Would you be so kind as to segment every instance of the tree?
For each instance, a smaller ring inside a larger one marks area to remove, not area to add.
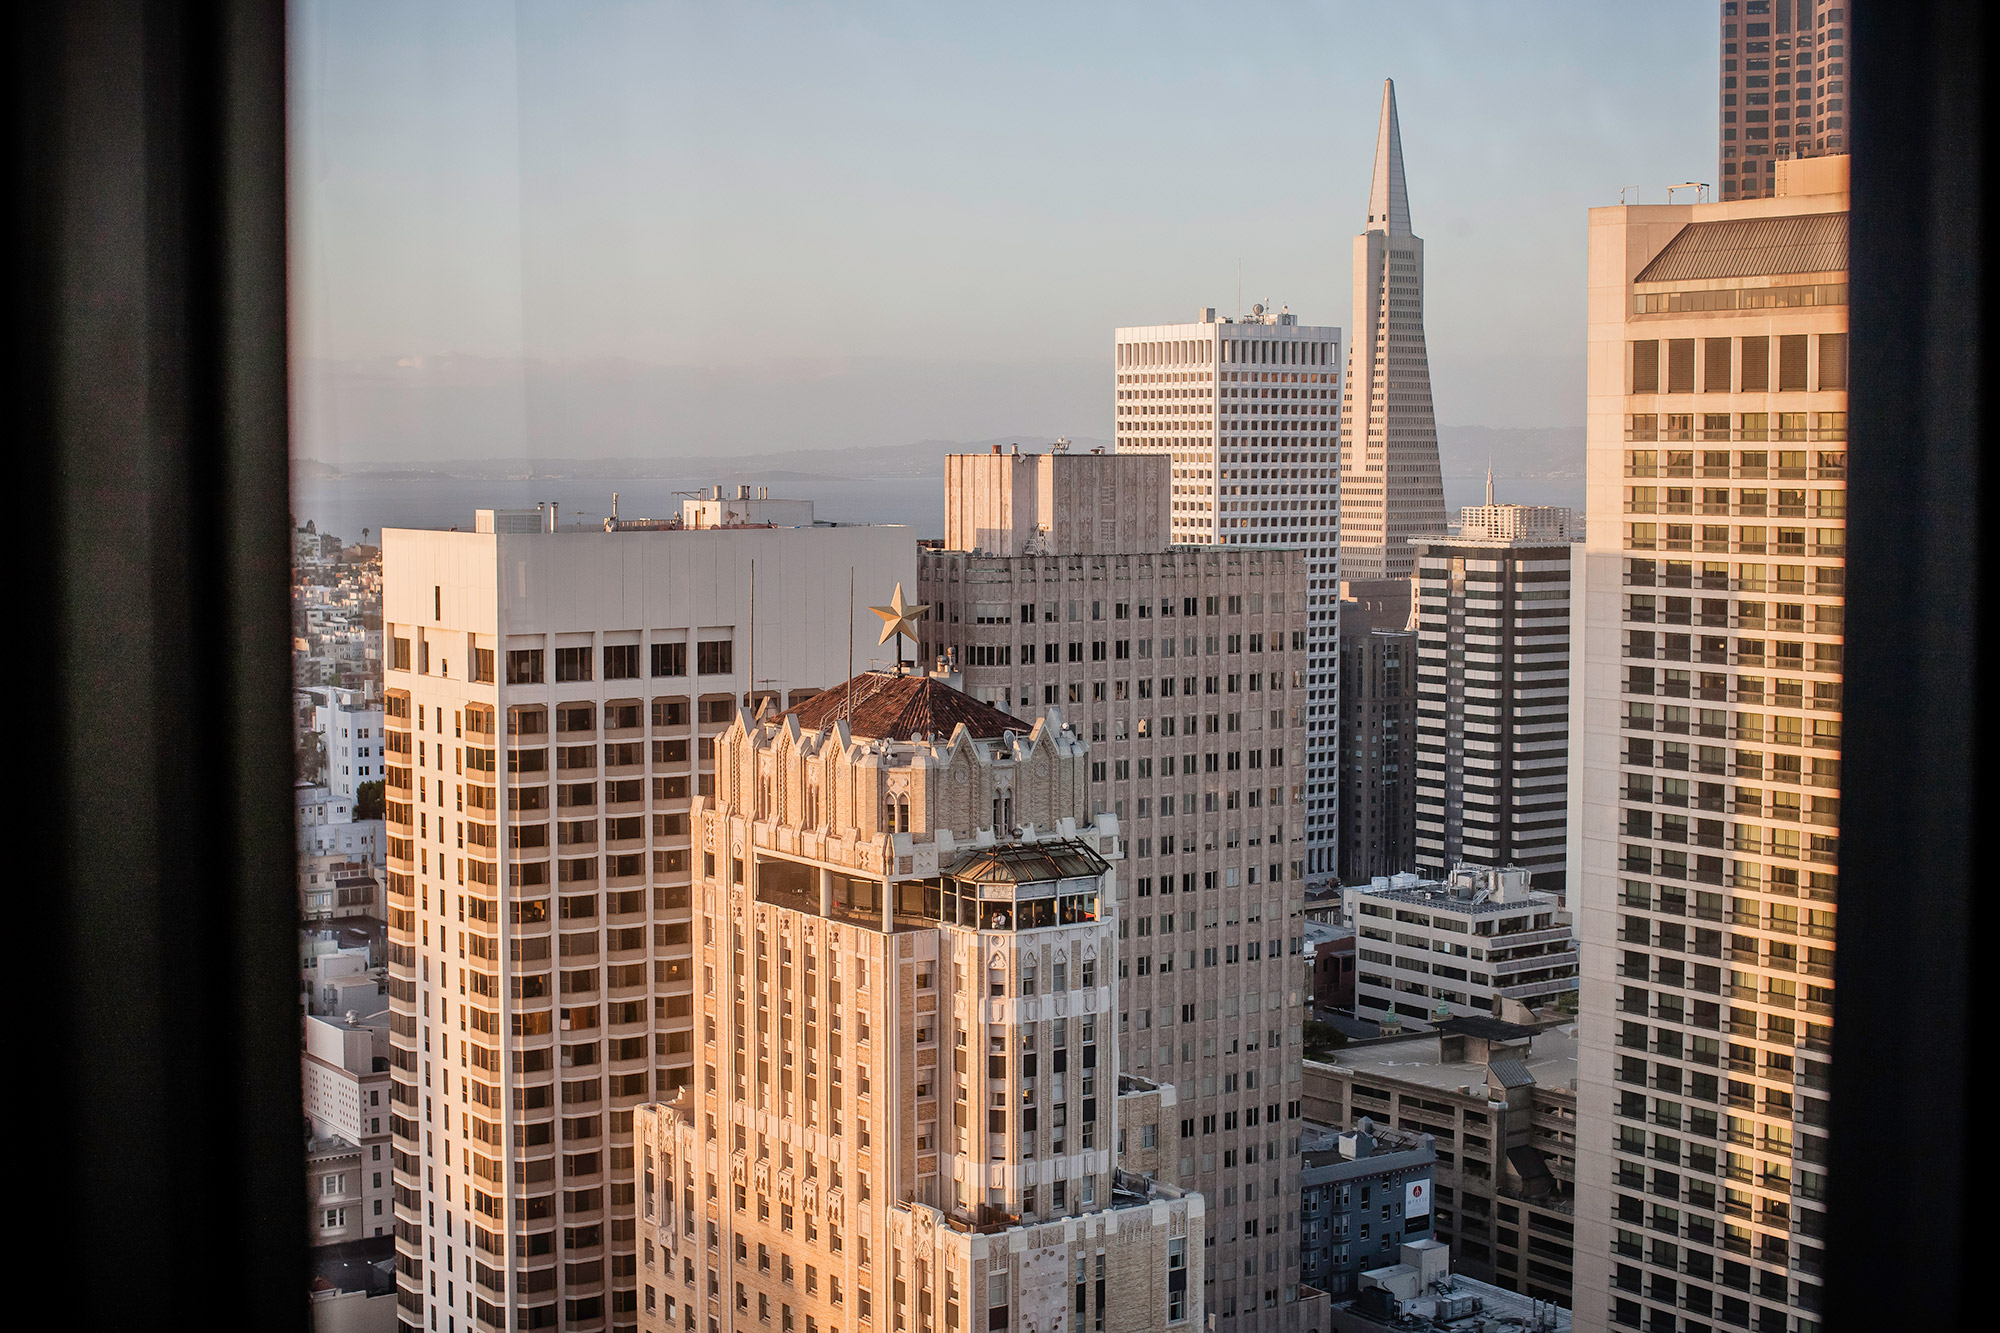
[[[1348,1044],[1344,1033],[1332,1024],[1316,1020],[1306,1020],[1303,1026],[1303,1041],[1307,1058],[1317,1058]]]
[[[359,820],[375,820],[384,818],[384,781],[376,780],[356,785],[354,819]]]

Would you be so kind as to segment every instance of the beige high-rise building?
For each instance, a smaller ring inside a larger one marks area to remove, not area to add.
[[[1576,1303],[1578,1326],[1697,1332],[1730,1327],[1816,1333],[1821,1315],[1841,740],[1848,324],[1846,158],[1791,161],[1777,198],[1707,204],[1598,208],[1589,216],[1588,534],[1578,585],[1584,624],[1574,638],[1570,885],[1584,949],[1578,1067]]]
[[[1444,533],[1446,520],[1424,325],[1424,242],[1412,233],[1393,83],[1385,79],[1366,227],[1353,241],[1353,318],[1340,425],[1339,574],[1348,581],[1408,577],[1412,563],[1411,538]]]
[[[1724,201],[1777,195],[1781,164],[1792,159],[1845,154],[1848,150],[1846,33],[1853,0],[1721,0],[1719,195]]]
[[[962,666],[965,690],[1020,717],[1022,727],[1060,718],[1087,740],[1091,801],[1121,828],[1119,1069],[1175,1088],[1184,1137],[1176,1175],[1207,1198],[1209,1308],[1223,1330],[1310,1328],[1298,1310],[1297,1095],[1305,998],[1302,971],[1308,600],[1305,558],[1296,550],[1150,545],[1088,555],[1062,541],[1043,541],[1038,555],[1001,556],[946,549],[920,556],[919,597],[932,611],[920,625],[926,659],[942,655]],[[1155,455],[1021,458],[969,455],[948,475],[975,486],[989,472],[1075,472],[1121,491],[1165,462]],[[1034,528],[1011,534],[981,528],[983,549],[1020,549]]]
[[[745,713],[718,740],[714,796],[695,804],[698,1081],[672,1101],[640,1110],[641,1328],[666,1330],[1133,1330],[1204,1328],[1204,1198],[1174,1185],[1183,1131],[1174,1089],[1120,1072],[1116,1039],[1125,1020],[1117,881],[1122,845],[1117,817],[1092,811],[1088,747],[1055,711],[1030,726],[930,676],[874,671],[754,724]]]
[[[848,596],[916,580],[910,531],[886,527],[723,528],[706,532],[642,523],[600,532],[551,532],[536,512],[482,511],[474,532],[389,530],[383,534],[390,1066],[385,1125],[391,1136],[400,1323],[407,1329],[636,1328],[638,1310],[633,1108],[689,1084],[696,1068],[690,813],[709,782],[714,745],[750,694],[781,707],[846,677],[851,641],[872,658],[876,619]]]
[[[1340,542],[1341,490],[1337,441],[1341,423],[1338,328],[1301,326],[1289,311],[1270,312],[1260,304],[1247,316],[1216,321],[1214,309],[1204,309],[1199,324],[1122,328],[1116,334],[1117,448],[1122,452],[1165,453],[1172,459],[1172,540],[1177,544],[1296,549],[1302,555],[1308,579],[1306,620],[1307,752],[1305,859],[1308,877],[1331,877],[1337,860],[1338,730],[1337,556]]]
[[[1043,555],[1081,556],[1163,550],[1174,541],[1169,456],[1163,453],[1070,453],[1061,442],[1048,452],[1002,452],[997,444],[991,453],[946,455],[944,549],[1004,557]]]

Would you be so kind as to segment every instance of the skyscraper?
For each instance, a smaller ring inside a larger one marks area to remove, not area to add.
[[[547,532],[534,511],[481,511],[475,532],[384,532],[385,727],[391,1080],[385,1117],[392,1144],[399,1317],[406,1329],[631,1328],[637,1317],[632,1108],[691,1083],[696,1068],[690,808],[709,785],[716,739],[750,696],[781,707],[844,678],[851,651],[850,570],[861,570],[864,591],[897,577],[914,583],[914,546],[907,529],[880,526]]]
[[[1119,328],[1114,343],[1118,450],[1167,453],[1172,457],[1172,530],[1175,543],[1301,549],[1309,580],[1307,626],[1306,874],[1332,875],[1338,846],[1337,805],[1338,676],[1336,562],[1339,540],[1340,478],[1336,440],[1341,420],[1338,328],[1301,326],[1289,311],[1270,312],[1258,304],[1248,316],[1218,321],[1210,308],[1197,324]]]
[[[1340,857],[1337,871],[1342,885],[1413,870],[1418,682],[1417,634],[1412,621],[1412,584],[1408,579],[1341,582],[1340,627]]]
[[[1173,1183],[1190,1129],[1172,1088],[1121,1072],[1115,1042],[1129,1016],[1119,958],[1119,821],[1092,809],[1088,747],[1056,711],[1028,726],[931,676],[873,671],[754,725],[745,712],[718,740],[714,795],[695,804],[699,1080],[670,1103],[641,1109],[637,1131],[643,1252],[640,1326],[649,1333],[758,1328],[805,1333],[860,1329],[1102,1329],[1108,1332],[1205,1327],[1203,1197]]]
[[[1127,514],[1127,533],[1153,532],[1155,544],[1108,551],[1097,527],[1118,497],[1151,494],[1164,507],[1166,459],[1155,455],[983,455],[951,456],[947,515],[983,514],[976,524],[948,523],[948,548],[919,555],[919,598],[933,609],[919,627],[931,655],[962,662],[966,692],[1012,710],[1023,728],[1058,717],[1088,741],[1091,802],[1117,816],[1124,859],[1119,865],[1120,977],[1119,1069],[1175,1088],[1186,1134],[1175,1178],[1207,1197],[1212,1310],[1236,1333],[1297,1326],[1298,1234],[1271,1206],[1295,1195],[1299,1165],[1291,1089],[1299,1077],[1304,1001],[1299,975],[1303,898],[1307,579],[1301,552],[1282,549],[1171,546],[1142,503]],[[996,496],[1067,496],[1047,511],[1018,506],[1009,529]]]
[[[1573,513],[1564,507],[1495,505],[1489,475],[1485,505],[1465,507],[1458,534],[1416,540],[1419,636],[1415,861],[1419,872],[1438,878],[1461,864],[1522,867],[1534,874],[1535,888],[1562,893],[1566,860],[1572,543]]]
[[[1578,1062],[1576,1305],[1580,1322],[1629,1328],[1817,1330],[1823,1262],[1841,741],[1848,323],[1846,158],[1788,162],[1774,199],[1594,209],[1590,217],[1588,465],[1590,503],[1576,643],[1570,895],[1579,912],[1584,964]]]
[[[1412,233],[1393,83],[1385,79],[1366,227],[1353,241],[1353,318],[1340,425],[1339,576],[1352,580],[1408,577],[1411,568],[1413,536],[1444,533],[1446,520],[1423,321],[1424,242]]]
[[[1719,181],[1721,199],[1769,197],[1777,192],[1777,164],[1788,159],[1847,152],[1846,22],[1853,0],[1721,0]]]

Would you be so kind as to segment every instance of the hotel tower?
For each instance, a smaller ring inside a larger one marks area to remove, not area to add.
[[[1780,163],[1774,197],[1723,203],[1595,208],[1589,217],[1588,532],[1578,585],[1583,632],[1574,635],[1569,900],[1578,907],[1584,965],[1579,1030],[1575,1305],[1579,1326],[1703,1333],[1728,1328],[1816,1333],[1821,1316],[1840,794],[1847,420],[1847,158],[1833,156]]]

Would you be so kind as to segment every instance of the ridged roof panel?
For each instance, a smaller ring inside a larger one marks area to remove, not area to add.
[[[1691,223],[1684,227],[1639,274],[1634,282],[1646,283],[1741,277],[1844,272],[1848,266],[1848,215],[1842,211],[1816,214]]]
[[[781,715],[796,717],[803,730],[820,731],[846,719],[851,735],[858,739],[908,740],[922,733],[948,739],[962,721],[976,739],[996,739],[1009,731],[1028,733],[1033,725],[930,677],[871,671],[820,692]]]

